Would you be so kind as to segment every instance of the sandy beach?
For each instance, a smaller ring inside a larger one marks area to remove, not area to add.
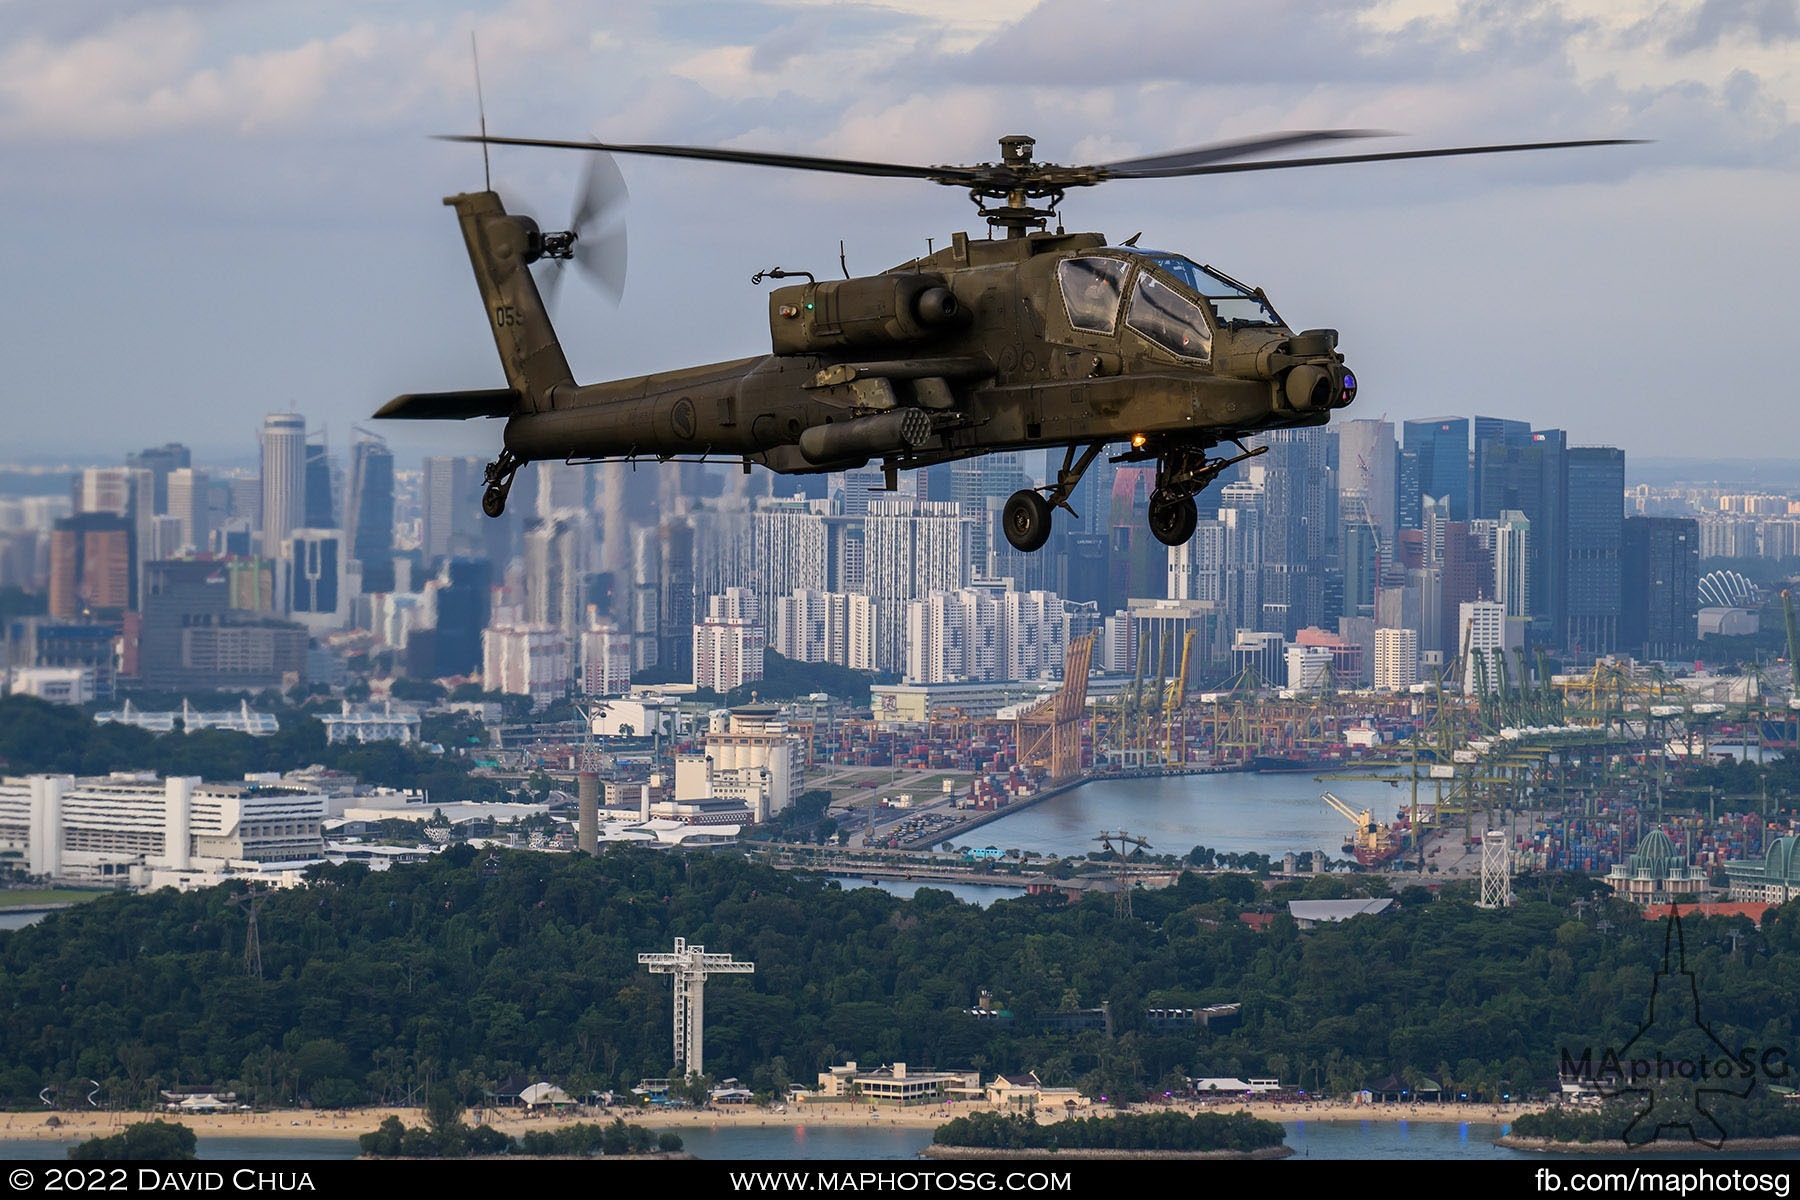
[[[934,1127],[952,1118],[986,1110],[986,1106],[963,1103],[898,1108],[832,1103],[787,1105],[785,1112],[759,1108],[692,1110],[642,1109],[534,1115],[515,1109],[469,1110],[464,1120],[489,1124],[512,1136],[580,1121],[607,1123],[617,1116],[654,1130],[723,1127]],[[376,1129],[387,1116],[396,1116],[408,1126],[425,1124],[419,1109],[372,1108],[335,1112],[304,1110],[211,1114],[64,1112],[53,1114],[0,1112],[0,1139],[24,1138],[69,1141],[116,1132],[135,1122],[160,1118],[185,1124],[201,1137],[318,1138],[352,1138]],[[1535,1106],[1455,1103],[1362,1105],[1323,1102],[1301,1103],[1258,1102],[1241,1104],[1179,1105],[1176,1111],[1244,1111],[1289,1125],[1297,1121],[1403,1121],[1502,1124]],[[1074,1115],[1099,1115],[1109,1110],[1086,1109]],[[1043,1113],[1040,1121],[1060,1119],[1058,1115]],[[52,1114],[61,1124],[48,1124]]]

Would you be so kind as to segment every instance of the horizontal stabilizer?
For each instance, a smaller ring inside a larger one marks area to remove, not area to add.
[[[407,394],[395,397],[373,415],[378,419],[459,420],[477,417],[502,418],[511,416],[517,409],[521,400],[520,393],[511,388],[448,392]]]

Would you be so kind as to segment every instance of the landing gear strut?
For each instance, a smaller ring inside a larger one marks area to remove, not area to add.
[[[1053,509],[1061,508],[1078,517],[1067,500],[1105,444],[1097,442],[1084,447],[1077,460],[1077,446],[1071,445],[1066,448],[1064,462],[1057,475],[1056,483],[1044,489],[1041,495],[1037,489],[1023,489],[1010,495],[1002,511],[1002,530],[1009,544],[1019,551],[1028,553],[1040,549],[1047,541],[1051,531]]]
[[[484,477],[486,485],[481,502],[483,513],[490,518],[498,518],[503,514],[514,477],[525,461],[508,449],[503,448],[496,460],[486,466]]]
[[[1194,497],[1230,466],[1267,451],[1267,446],[1260,446],[1228,459],[1208,460],[1203,450],[1184,447],[1171,448],[1159,456],[1155,486],[1150,499],[1148,521],[1151,534],[1167,546],[1180,546],[1190,540],[1197,529],[1198,513]]]

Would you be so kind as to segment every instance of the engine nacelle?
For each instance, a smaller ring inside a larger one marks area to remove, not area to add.
[[[771,346],[775,354],[815,353],[858,347],[903,347],[922,343],[965,324],[969,315],[941,278],[929,274],[891,274],[782,287],[773,292],[770,299]]]

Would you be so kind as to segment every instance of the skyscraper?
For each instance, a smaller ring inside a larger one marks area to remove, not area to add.
[[[171,471],[166,482],[167,512],[180,522],[182,543],[202,552],[208,547],[212,528],[211,491],[206,471],[190,468],[178,468]]]
[[[1409,628],[1384,628],[1375,630],[1375,652],[1374,685],[1377,689],[1390,691],[1406,689],[1419,682],[1419,646],[1417,630]]]
[[[1495,601],[1481,600],[1460,604],[1458,616],[1460,630],[1459,656],[1463,664],[1462,688],[1465,694],[1472,695],[1499,691],[1510,670],[1508,655],[1523,647],[1523,622],[1508,618],[1503,605]]]
[[[1699,565],[1699,523],[1692,518],[1630,517],[1623,522],[1623,602],[1620,649],[1650,659],[1671,659],[1691,655],[1697,640]]]
[[[752,514],[754,580],[759,612],[772,615],[777,598],[802,590],[826,591],[832,583],[829,567],[830,547],[826,523],[833,502],[792,497],[760,500]]]
[[[1167,549],[1150,534],[1147,523],[1148,501],[1154,487],[1155,471],[1150,467],[1132,466],[1116,470],[1110,504],[1109,573],[1108,590],[1102,607],[1105,612],[1123,609],[1131,598],[1152,598],[1162,595],[1167,585]]]
[[[1530,619],[1531,611],[1532,526],[1528,518],[1518,510],[1504,510],[1494,528],[1493,553],[1495,578],[1494,595],[1505,607],[1508,618]]]
[[[577,646],[586,621],[588,576],[592,568],[592,534],[589,514],[580,510],[559,510],[528,528],[525,539],[525,585],[527,622],[532,625],[552,628],[560,632],[570,646]]]
[[[1450,520],[1467,521],[1470,516],[1469,420],[1460,416],[1408,421],[1404,424],[1404,452],[1413,457],[1414,466],[1402,481],[1401,510],[1398,517],[1400,528],[1420,528],[1420,502],[1422,497],[1448,497]]]
[[[113,513],[82,513],[55,521],[50,539],[49,615],[56,617],[71,617],[84,613],[117,617],[136,607],[135,532],[131,520]]]
[[[152,512],[157,515],[169,514],[167,484],[171,472],[191,467],[191,452],[187,446],[177,443],[169,443],[159,447],[151,448],[127,455],[126,467],[150,471],[153,484]]]
[[[1519,423],[1477,417],[1480,440],[1477,451],[1479,484],[1475,500],[1478,516],[1497,519],[1508,510],[1519,513],[1530,524],[1528,612],[1532,619],[1531,639],[1538,644],[1559,645],[1566,631],[1568,537],[1566,434],[1556,429],[1521,432]]]
[[[1329,488],[1325,452],[1329,441],[1323,428],[1276,430],[1265,436],[1270,451],[1258,460],[1264,472],[1261,584],[1264,620],[1257,628],[1282,632],[1290,641],[1300,629],[1324,621],[1322,578],[1326,561],[1335,549],[1335,530],[1328,530],[1334,490]]]
[[[639,526],[632,530],[629,612],[629,670],[640,671],[656,667],[659,661],[661,620],[659,611],[660,565],[661,543],[656,528]]]
[[[482,519],[479,505],[483,474],[482,460],[469,457],[433,456],[424,460],[421,551],[426,567],[447,556],[483,556],[486,550],[484,533],[479,524]]]
[[[74,499],[75,513],[111,514],[124,518],[130,526],[131,607],[135,608],[143,592],[148,554],[155,544],[154,476],[149,469],[134,467],[85,468],[77,482]]]
[[[1001,505],[1012,493],[1025,487],[1028,482],[1023,463],[1023,455],[1017,452],[1003,452],[962,459],[949,464],[951,491],[951,498],[960,505],[963,515],[969,519],[970,562],[983,573],[987,570],[990,550],[997,539],[991,513],[997,501]]]
[[[393,457],[384,440],[372,434],[361,433],[353,446],[348,496],[346,503],[346,533],[352,556],[360,565],[362,591],[371,594],[389,593],[394,587],[393,547],[394,519],[394,486]]]
[[[1568,508],[1567,628],[1564,647],[1580,660],[1614,652],[1619,646],[1619,625],[1622,608],[1622,558],[1624,511],[1624,451],[1609,447],[1573,447],[1566,452]]]
[[[877,627],[876,669],[887,671],[904,670],[905,658],[901,635],[906,615],[906,601],[926,597],[933,591],[954,591],[967,583],[965,519],[955,503],[934,503],[902,498],[871,501],[865,519],[865,565],[863,593],[874,601]]]
[[[1258,628],[1261,611],[1262,512],[1264,489],[1260,483],[1246,480],[1227,485],[1220,490],[1218,518],[1224,529],[1223,566],[1223,589],[1224,621],[1229,631]]]
[[[436,588],[436,626],[428,662],[418,664],[424,674],[435,677],[470,674],[479,668],[482,660],[482,633],[489,620],[492,567],[485,559],[452,558],[444,563]],[[409,671],[413,670],[411,648],[409,644]]]
[[[1341,532],[1340,555],[1343,582],[1342,597],[1342,616],[1374,618],[1376,596],[1381,574],[1380,536],[1375,522],[1359,512],[1353,516],[1347,513]]]
[[[284,556],[288,561],[287,612],[310,629],[320,632],[340,627],[348,615],[351,596],[345,575],[345,542],[340,529],[302,529],[294,530],[290,536],[292,544]]]
[[[1398,477],[1398,449],[1392,423],[1385,420],[1357,420],[1333,423],[1339,446],[1338,490],[1340,511],[1347,514],[1352,507],[1351,497],[1360,496],[1368,516],[1378,531],[1382,545],[1391,546],[1397,533]]]
[[[321,529],[338,527],[334,486],[334,464],[322,431],[317,436],[319,440],[308,439],[305,444],[304,489],[304,524],[310,528]]]
[[[290,548],[287,535],[302,524],[306,507],[306,438],[304,417],[294,413],[275,413],[265,417],[261,441],[261,521],[263,554],[272,559],[286,555]]]
[[[686,518],[676,517],[658,525],[658,611],[659,629],[658,663],[664,668],[674,672],[674,678],[692,678],[692,629],[695,614],[694,563],[695,548],[693,527]]]
[[[1511,471],[1512,458],[1501,453],[1502,449],[1518,448],[1529,444],[1531,439],[1530,425],[1526,421],[1480,416],[1475,416],[1473,424],[1474,438],[1471,505],[1473,518],[1496,519],[1505,508],[1517,508],[1516,480]]]

